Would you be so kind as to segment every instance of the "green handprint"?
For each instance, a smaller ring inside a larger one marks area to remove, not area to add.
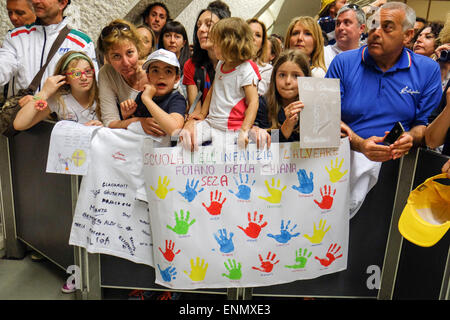
[[[306,238],[312,243],[314,244],[318,244],[322,242],[322,240],[331,227],[330,225],[326,230],[324,230],[325,228],[326,220],[322,220],[322,218],[319,222],[319,227],[317,230],[315,222],[314,224],[314,229],[312,237],[306,234],[303,236]]]
[[[342,159],[338,167],[338,158],[336,158],[335,165],[333,168],[333,162],[331,159],[331,169],[328,169],[328,167],[325,167],[330,177],[330,181],[333,183],[338,182],[348,171],[349,170],[344,170],[346,171],[342,173],[340,170],[343,164],[344,159]]]
[[[296,264],[292,265],[285,265],[286,268],[299,269],[304,268],[308,260],[312,254],[312,252],[309,252],[308,256],[307,253],[307,249],[305,248],[302,253],[301,247],[298,251],[298,253],[296,250],[296,260],[295,258]]]
[[[190,260],[191,268],[191,272],[189,273],[186,271],[183,273],[187,274],[192,281],[200,281],[204,280],[208,266],[208,263],[204,264],[204,259],[201,260],[201,265],[200,263],[200,259],[198,256],[196,259],[196,265],[194,265],[194,260],[192,259]]]
[[[180,219],[178,216],[177,212],[175,212],[175,219],[176,223],[174,227],[172,227],[168,225],[166,227],[171,230],[180,235],[184,235],[188,233],[189,227],[197,220],[193,219],[189,224],[188,222],[190,214],[188,210],[185,218],[184,215],[184,211],[180,209]]]
[[[281,201],[282,192],[286,189],[285,185],[280,191],[280,180],[278,179],[277,185],[275,189],[275,180],[276,179],[272,178],[272,187],[270,187],[267,180],[266,179],[265,184],[267,189],[270,194],[270,196],[266,197],[259,196],[259,198],[267,201],[271,203],[280,203]]]
[[[222,273],[222,276],[224,276],[232,280],[237,280],[241,279],[242,275],[241,267],[241,263],[239,262],[237,266],[236,263],[235,259],[231,260],[232,259],[228,259],[228,264],[230,265],[227,265],[227,262],[224,262],[225,267],[228,271],[229,272],[228,274],[224,273]]]
[[[165,199],[166,196],[169,191],[173,191],[175,189],[173,188],[169,189],[167,188],[170,182],[170,180],[165,176],[162,183],[161,182],[161,177],[158,178],[158,183],[156,191],[151,185],[150,187],[160,199]]]

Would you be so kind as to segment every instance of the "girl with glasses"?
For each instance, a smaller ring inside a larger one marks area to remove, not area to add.
[[[39,122],[49,117],[52,112],[56,113],[58,120],[69,120],[81,123],[87,125],[94,125],[101,126],[97,83],[96,82],[94,65],[92,61],[85,53],[76,51],[70,51],[63,55],[57,63],[54,76],[47,78],[41,90],[21,108],[14,122],[14,126],[16,130],[25,130],[33,126]]]

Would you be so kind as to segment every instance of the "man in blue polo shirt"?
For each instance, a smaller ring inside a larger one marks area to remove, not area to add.
[[[398,2],[389,2],[382,6],[368,25],[369,31],[368,44],[358,49],[344,52],[337,56],[332,62],[328,70],[326,78],[340,78],[341,94],[341,113],[342,121],[352,129],[351,144],[352,149],[363,153],[369,160],[381,162],[398,158],[406,154],[413,145],[418,145],[423,142],[424,134],[430,112],[438,105],[442,92],[439,67],[437,63],[428,57],[417,55],[403,46],[410,41],[414,33],[415,11],[406,5]],[[386,134],[398,120],[404,126],[405,132],[393,145],[387,146],[381,144]]]

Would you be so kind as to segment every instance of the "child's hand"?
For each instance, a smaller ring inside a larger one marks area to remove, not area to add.
[[[29,102],[34,100],[34,97],[31,95],[28,95],[24,96],[20,99],[18,103],[21,108],[23,107]]]
[[[83,124],[86,126],[103,126],[103,123],[101,121],[97,120],[91,120]]]
[[[143,98],[153,99],[153,98],[156,93],[156,87],[154,85],[150,84],[146,84],[144,87],[144,90],[142,94],[142,98],[145,99]]]
[[[66,77],[62,75],[54,75],[56,76],[51,76],[47,78],[41,91],[39,95],[42,99],[46,100],[54,94],[62,85],[66,84]]]
[[[204,120],[205,117],[199,112],[198,113],[194,112],[192,113],[187,116],[187,120]]]
[[[304,106],[303,102],[299,101],[295,101],[284,108],[285,116],[286,116],[286,120],[289,124],[294,125],[298,123],[299,117],[299,113],[303,110]]]
[[[136,102],[135,101],[131,99],[126,99],[128,100],[123,101],[120,105],[121,112],[123,119],[127,119],[133,115],[136,110],[137,106]]]
[[[238,146],[240,149],[244,149],[247,147],[249,140],[248,133],[250,132],[247,130],[242,130],[242,128],[239,132],[239,134],[237,142]]]

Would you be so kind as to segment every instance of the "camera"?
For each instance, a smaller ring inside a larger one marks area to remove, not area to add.
[[[448,50],[442,50],[439,59],[436,61],[443,62],[450,62],[450,51]]]

